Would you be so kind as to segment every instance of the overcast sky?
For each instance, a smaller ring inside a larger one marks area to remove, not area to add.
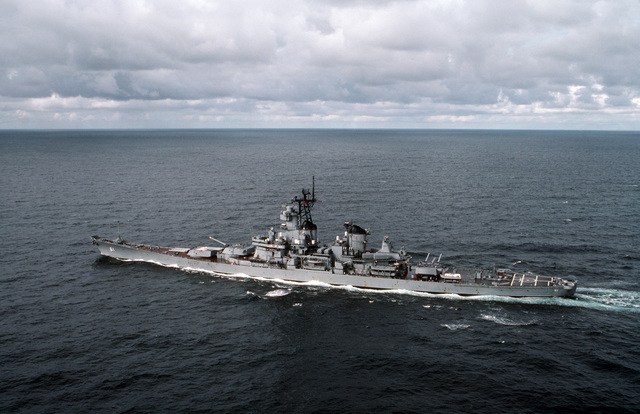
[[[192,128],[241,127],[388,128],[499,128],[640,130],[640,0],[453,0],[449,1],[323,0],[0,0],[0,128]]]

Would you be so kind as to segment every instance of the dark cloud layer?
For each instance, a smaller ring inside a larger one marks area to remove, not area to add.
[[[590,1],[457,0],[447,1],[235,1],[53,0],[6,0],[0,3],[0,127],[232,127],[236,126],[383,127],[592,128],[639,129],[640,120],[640,4],[635,0]]]

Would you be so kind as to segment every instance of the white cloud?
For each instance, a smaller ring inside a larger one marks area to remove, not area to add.
[[[365,1],[224,1],[64,0],[6,0],[0,4],[0,74],[0,126],[127,127],[305,126],[422,127],[537,127],[580,128],[581,119],[585,127],[638,129],[640,86],[640,42],[640,6],[636,0],[532,1],[519,0]]]

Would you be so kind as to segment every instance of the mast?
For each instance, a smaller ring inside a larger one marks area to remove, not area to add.
[[[302,198],[297,196],[291,201],[298,203],[298,225],[300,229],[305,222],[313,223],[311,215],[311,211],[316,201],[315,194],[315,176],[313,176],[312,189],[310,192],[308,189],[302,189]]]

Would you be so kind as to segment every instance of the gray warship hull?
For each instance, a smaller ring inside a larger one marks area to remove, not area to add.
[[[245,260],[239,260],[228,263],[209,257],[191,257],[188,253],[198,249],[174,248],[162,247],[113,241],[94,236],[92,239],[102,255],[123,261],[145,262],[178,269],[213,273],[221,275],[245,276],[288,282],[318,282],[336,286],[349,286],[366,289],[387,290],[401,290],[437,294],[454,294],[464,296],[555,297],[569,297],[574,295],[577,284],[556,278],[522,274],[511,274],[499,279],[491,278],[474,278],[448,281],[444,280],[438,281],[417,280],[414,274],[403,278],[350,274],[343,274],[343,270],[338,271],[334,268],[328,270],[294,269],[271,267],[263,263],[255,263]]]

